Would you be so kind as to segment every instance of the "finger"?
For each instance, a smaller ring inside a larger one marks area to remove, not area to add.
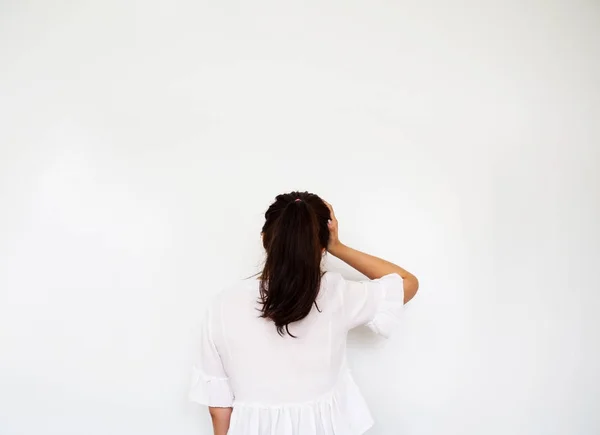
[[[333,221],[337,220],[336,219],[334,211],[332,206],[327,201],[323,201],[329,209],[332,222]]]
[[[338,228],[337,221],[329,220],[328,223],[328,228],[331,234],[335,235],[336,233],[337,235]]]

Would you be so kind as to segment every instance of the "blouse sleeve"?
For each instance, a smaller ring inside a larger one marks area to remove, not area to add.
[[[233,406],[234,395],[230,386],[229,380],[223,366],[222,361],[214,341],[212,331],[212,315],[210,310],[205,316],[201,327],[199,341],[196,345],[192,371],[192,376],[191,387],[189,393],[189,400],[212,407],[229,407]]]
[[[402,316],[404,309],[404,299],[403,280],[398,274],[394,273],[375,280],[353,281],[344,280],[343,292],[344,310],[348,330],[361,325],[366,325],[376,333],[387,338],[391,335]]]

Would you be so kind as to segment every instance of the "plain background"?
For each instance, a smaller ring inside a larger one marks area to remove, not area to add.
[[[593,1],[263,1],[31,1],[0,2],[0,433],[4,435],[189,435],[210,433],[206,410],[186,401],[194,328],[208,300],[224,286],[257,272],[262,259],[259,235],[264,211],[277,193],[293,189],[312,190],[335,204],[343,242],[400,263],[420,277],[421,291],[409,306],[401,331],[385,344],[362,331],[351,334],[350,361],[377,422],[370,435],[600,434],[600,286],[597,278],[600,264],[600,3]]]

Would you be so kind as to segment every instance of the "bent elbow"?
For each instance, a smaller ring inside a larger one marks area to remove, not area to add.
[[[403,283],[404,287],[404,304],[410,301],[416,294],[419,288],[419,282],[415,275],[411,275],[405,279]]]

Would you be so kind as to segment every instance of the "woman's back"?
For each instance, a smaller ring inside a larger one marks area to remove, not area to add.
[[[346,339],[348,330],[360,324],[368,324],[377,332],[388,335],[402,313],[403,293],[402,279],[394,273],[378,280],[358,282],[344,280],[340,274],[326,273],[323,277],[315,308],[303,319],[290,325],[289,330],[292,335],[279,335],[272,322],[259,316],[259,281],[246,280],[226,290],[216,298],[207,315],[196,372],[196,382],[191,399],[212,406],[234,406],[229,434],[275,434],[279,435],[314,434],[361,434],[373,424],[369,411],[346,365]],[[206,373],[207,367],[212,367],[213,373]]]
[[[269,320],[258,317],[258,283],[254,281],[244,281],[240,287],[236,287],[228,291],[221,297],[220,306],[222,334],[217,340],[217,347],[223,350],[225,355],[223,362],[229,374],[236,392],[236,403],[280,404],[287,402],[305,402],[326,393],[333,388],[334,380],[339,370],[342,353],[339,351],[345,342],[340,323],[335,318],[340,315],[341,308],[337,298],[327,279],[323,279],[317,303],[321,312],[313,309],[307,317],[290,326],[290,331],[296,338],[286,335],[280,336]]]

